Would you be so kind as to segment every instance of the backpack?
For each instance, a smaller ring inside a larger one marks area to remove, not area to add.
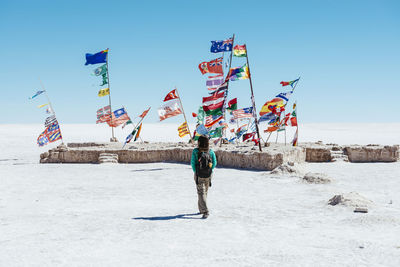
[[[207,178],[211,176],[212,172],[212,161],[211,156],[209,152],[198,152],[198,161],[196,165],[197,165],[197,176],[201,178]]]

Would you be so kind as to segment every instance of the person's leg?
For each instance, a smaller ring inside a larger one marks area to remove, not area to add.
[[[197,179],[199,180],[197,187],[198,199],[198,206],[200,213],[209,215],[208,214],[207,199],[207,195],[209,184],[209,178],[201,178]]]

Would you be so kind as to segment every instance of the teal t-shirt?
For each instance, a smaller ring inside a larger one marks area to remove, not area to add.
[[[198,160],[198,148],[195,148],[192,153],[191,161],[191,165],[194,172],[196,172],[196,163]],[[209,151],[212,161],[212,169],[214,169],[216,167],[217,163],[216,157],[214,151],[211,149],[209,149]]]

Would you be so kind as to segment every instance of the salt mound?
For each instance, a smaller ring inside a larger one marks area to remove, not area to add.
[[[309,172],[304,176],[302,180],[308,183],[319,184],[326,184],[331,182],[332,180],[330,177],[325,174],[321,173],[313,173]]]
[[[334,206],[339,204],[348,207],[354,207],[352,208],[359,207],[368,207],[370,206],[374,203],[356,192],[351,192],[346,194],[336,195],[329,200],[327,204]]]
[[[297,164],[291,162],[289,163],[285,163],[275,168],[275,169],[270,172],[270,174],[277,175],[286,175],[300,177],[304,174],[304,172],[301,167]]]

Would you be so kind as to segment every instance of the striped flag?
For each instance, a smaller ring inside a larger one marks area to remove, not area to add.
[[[224,78],[222,74],[221,75],[209,76],[206,82],[206,87],[207,85],[208,90],[215,90],[224,82]]]
[[[148,109],[144,111],[140,116],[139,114],[139,117],[144,118],[148,113],[151,108],[150,106]]]
[[[228,87],[227,82],[226,82],[222,84],[218,87],[213,89],[215,90],[211,91],[211,89],[209,93],[211,95],[213,95],[217,94],[228,89]]]
[[[161,121],[166,119],[183,113],[178,100],[177,99],[166,102],[163,106],[162,106],[158,109],[158,113],[160,120]]]
[[[207,128],[211,127],[222,120],[223,120],[223,115],[210,115],[205,118],[205,127]]]
[[[293,92],[294,91],[288,91],[290,92],[281,93],[276,96],[278,98],[280,98],[286,101],[289,101],[289,98]]]
[[[235,119],[244,118],[252,118],[253,116],[253,108],[251,107],[247,108],[245,108],[234,110],[232,111],[232,115],[233,115]]]
[[[52,124],[56,122],[57,122],[55,115],[53,115],[48,117],[47,117],[45,121],[45,126],[46,128]]]
[[[225,92],[223,91],[221,92],[220,92],[208,97],[203,97],[203,109],[206,113],[208,115],[214,115],[221,114],[222,112],[222,108],[224,103],[225,97]]]
[[[178,128],[178,133],[179,137],[184,137],[186,135],[190,134],[189,129],[188,131],[187,123],[185,122],[181,124]]]
[[[120,108],[111,113],[111,119],[110,119],[106,121],[109,126],[112,127],[117,127],[122,124],[130,120],[130,118],[124,108]]]
[[[108,106],[106,106],[97,110],[97,119],[96,124],[101,123],[103,123],[109,121],[111,118],[111,108],[109,104]]]

